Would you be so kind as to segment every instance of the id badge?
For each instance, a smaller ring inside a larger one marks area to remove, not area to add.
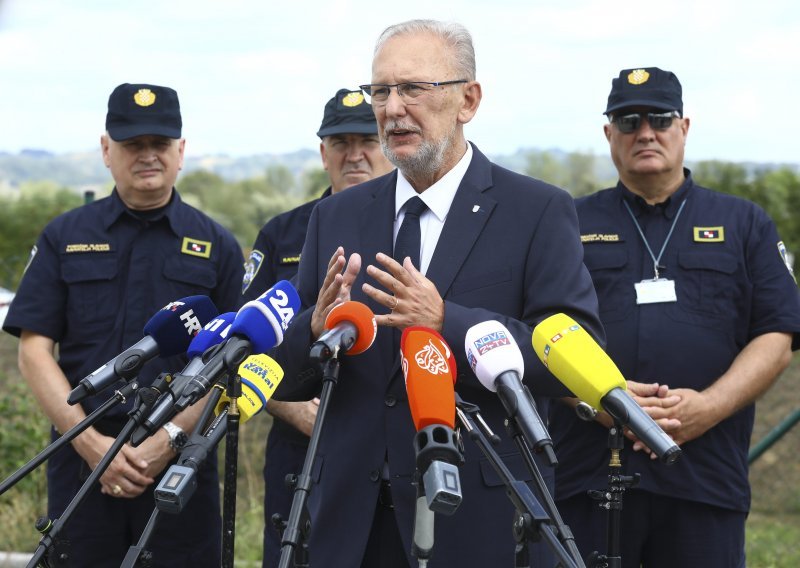
[[[648,304],[657,303],[676,302],[677,300],[675,289],[675,281],[668,279],[660,278],[653,280],[644,280],[635,284],[637,304]]]

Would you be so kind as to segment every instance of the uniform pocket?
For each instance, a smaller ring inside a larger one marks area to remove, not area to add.
[[[584,263],[589,271],[599,300],[600,315],[602,320],[608,322],[620,320],[626,317],[636,303],[634,285],[628,272],[627,267],[629,261],[627,249],[607,244],[585,246]]]
[[[163,275],[167,284],[171,289],[170,297],[176,299],[193,295],[210,295],[217,285],[217,273],[213,266],[207,259],[180,258],[164,263]]]
[[[118,260],[116,256],[105,255],[99,256],[67,256],[62,263],[62,277],[68,287],[67,308],[67,319],[74,331],[79,332],[87,326],[93,326],[108,320],[110,314],[115,314],[119,305],[119,285],[114,281],[118,273]]]
[[[677,304],[669,308],[668,312],[673,319],[700,325],[719,325],[731,319],[737,312],[737,298],[740,294],[740,287],[736,277],[738,266],[737,258],[731,254],[721,251],[680,251],[678,255],[678,263],[681,269],[676,281]]]

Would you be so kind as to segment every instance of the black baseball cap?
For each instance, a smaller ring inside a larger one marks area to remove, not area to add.
[[[607,108],[604,113],[608,115],[622,108],[638,106],[649,107],[666,111],[677,111],[683,116],[682,88],[678,79],[674,73],[662,70],[656,67],[627,69],[621,71],[618,77],[612,80],[612,87],[608,99]]]
[[[106,129],[113,140],[120,141],[143,135],[156,135],[176,139],[181,138],[182,121],[178,96],[175,90],[167,87],[145,84],[133,84],[125,83],[116,87],[109,97],[106,121]]]
[[[332,135],[341,134],[377,134],[377,124],[371,105],[367,103],[363,94],[360,90],[340,89],[333,98],[329,100],[325,106],[322,122],[317,135],[321,138]]]

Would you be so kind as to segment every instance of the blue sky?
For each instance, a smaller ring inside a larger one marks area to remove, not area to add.
[[[800,111],[800,7],[790,0],[678,0],[667,2],[561,0],[497,0],[376,2],[360,0],[272,2],[261,0],[167,0],[149,3],[111,0],[0,0],[0,151],[40,148],[58,153],[98,149],[109,92],[120,82],[144,82],[168,85],[179,91],[189,154],[225,153],[237,156],[315,149],[323,105],[340,87],[354,87],[369,80],[372,49],[379,33],[388,25],[411,18],[424,17],[461,21],[473,34],[484,100],[465,133],[487,154],[504,154],[527,148],[607,153],[602,114],[612,78],[624,67],[656,66],[676,72],[684,86],[685,114],[692,119],[686,159],[707,159],[800,162]]]

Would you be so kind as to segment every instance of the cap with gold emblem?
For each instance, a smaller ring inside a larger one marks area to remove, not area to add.
[[[621,71],[618,77],[612,80],[612,87],[608,99],[607,108],[604,113],[608,115],[620,109],[630,107],[645,107],[668,111],[677,111],[683,116],[682,87],[674,73],[662,70],[656,67],[649,68],[627,69]]]
[[[116,87],[109,97],[106,121],[106,129],[113,140],[120,141],[143,135],[156,135],[176,139],[181,137],[182,122],[177,91],[167,87],[144,84],[133,84],[125,83]]]
[[[352,91],[348,89],[340,89],[333,98],[329,100],[325,107],[322,122],[317,135],[321,138],[332,135],[341,134],[377,134],[377,127],[376,120],[371,107],[366,101],[363,94],[360,90]]]

